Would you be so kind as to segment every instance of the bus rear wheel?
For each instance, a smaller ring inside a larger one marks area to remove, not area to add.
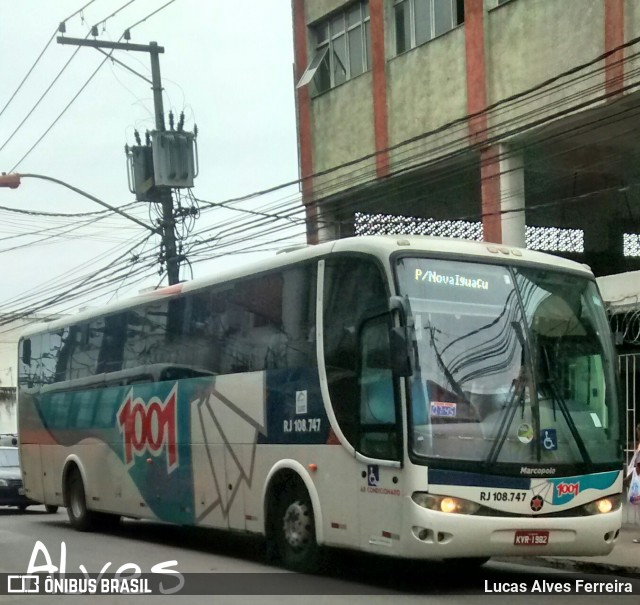
[[[95,527],[95,515],[87,508],[85,491],[83,481],[79,471],[75,469],[71,471],[67,484],[67,512],[72,526],[79,531],[89,531]]]
[[[307,491],[300,483],[287,483],[281,493],[275,508],[275,517],[273,521],[275,544],[279,560],[287,568],[295,571],[310,572],[317,570],[320,563],[320,548],[316,542],[315,529],[315,523],[312,505]]]

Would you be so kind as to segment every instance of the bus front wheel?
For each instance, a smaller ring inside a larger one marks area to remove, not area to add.
[[[79,471],[74,468],[69,476],[67,486],[67,509],[70,522],[73,527],[79,531],[88,531],[92,529],[94,525],[94,514],[87,509],[85,491],[83,481]]]
[[[281,493],[275,508],[274,529],[275,543],[278,557],[284,566],[295,571],[309,572],[317,569],[320,562],[320,548],[316,542],[315,531],[315,523],[312,505],[307,491],[300,483],[288,483]]]

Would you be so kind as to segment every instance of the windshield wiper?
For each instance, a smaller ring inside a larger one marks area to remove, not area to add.
[[[435,328],[429,324],[423,329],[428,330],[430,342],[432,346],[437,363],[451,387],[456,396],[463,402],[468,403],[468,399],[461,386],[455,378],[442,358],[440,351],[439,353],[434,337]]]
[[[518,407],[521,403],[524,407],[524,393],[527,382],[527,368],[531,368],[531,366],[522,326],[518,321],[512,321],[511,324],[521,346],[523,359],[519,375],[514,381],[510,397],[506,405],[504,415],[501,421],[496,435],[497,439],[494,443],[485,461],[485,465],[489,467],[494,464],[497,460],[507,437],[509,428],[511,425]],[[534,431],[539,429],[539,410],[537,396],[537,389],[530,387],[531,397],[532,413],[534,425]],[[535,438],[536,456],[538,461],[541,457],[540,440]]]
[[[510,397],[506,405],[504,414],[497,432],[498,439],[495,441],[484,464],[489,467],[495,463],[501,451],[508,434],[508,430],[512,423],[514,417],[519,405],[524,399],[524,394],[526,383],[526,379],[521,367],[521,373],[514,381]]]
[[[551,370],[551,365],[546,347],[541,347],[545,362],[547,373],[547,378],[540,383],[547,384],[551,393],[551,397],[554,407],[554,412],[556,404],[560,410],[583,459],[586,464],[590,464],[591,460],[588,451],[572,417],[570,413],[566,402],[558,390],[556,379]]]

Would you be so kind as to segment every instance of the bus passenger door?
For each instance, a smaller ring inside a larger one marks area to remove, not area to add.
[[[360,364],[358,375],[360,396],[358,416],[357,440],[360,529],[361,547],[365,550],[393,555],[399,551],[402,526],[403,477],[400,466],[402,455],[402,426],[400,410],[398,403],[398,380],[394,378],[390,365],[389,344],[389,316],[380,316],[364,323],[359,336]]]

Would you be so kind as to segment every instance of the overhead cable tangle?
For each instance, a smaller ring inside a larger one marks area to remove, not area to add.
[[[26,316],[31,315],[43,309],[54,305],[66,299],[73,293],[76,298],[78,295],[78,289],[90,282],[109,269],[118,261],[126,257],[134,250],[153,235],[149,233],[143,240],[132,247],[112,261],[109,265],[101,267],[101,268],[84,277],[79,283],[55,295],[44,301],[42,301],[29,309],[12,314],[5,314],[5,316],[0,318],[0,326],[1,326]],[[91,283],[89,287],[95,287],[95,283]]]
[[[50,234],[45,238],[10,248],[0,249],[0,254],[16,250],[22,248],[36,245],[45,241],[55,239],[53,238],[61,237],[67,233],[75,231],[95,222],[94,220],[78,223],[61,231],[59,226],[54,228],[40,230],[29,233],[22,233],[0,238],[0,241],[5,241],[11,239],[15,239],[19,237],[26,237],[38,235],[44,232],[49,232],[56,229],[56,233]]]
[[[53,182],[73,191],[93,201],[113,212],[139,225],[155,234],[157,233],[157,229],[153,228],[131,215],[76,187],[66,182],[56,178],[45,175],[32,173],[21,173],[19,178],[33,178]]]
[[[78,218],[88,216],[94,216],[112,213],[112,209],[98,211],[78,213],[58,213],[23,209],[0,206],[0,211],[4,211],[34,216],[53,217],[74,218]],[[133,204],[130,202],[120,207],[115,207],[120,210]]]
[[[269,230],[270,234],[271,233],[276,231],[281,232],[283,231],[283,227],[279,227],[275,225],[274,220],[269,221],[268,225],[269,224],[273,224],[273,228],[272,226]],[[238,240],[237,241],[225,243],[224,246],[219,247],[217,246],[211,251],[215,254],[215,250],[220,250],[221,247],[228,248],[238,244]],[[375,173],[370,172],[368,177],[373,178],[370,180],[375,180]],[[239,241],[246,241],[250,238],[248,234],[245,234],[245,237],[240,240]],[[269,217],[262,217],[266,220],[259,222],[260,225],[264,225],[264,224]],[[419,157],[425,153],[415,153],[414,151],[414,156]],[[352,180],[356,183],[360,181],[360,177],[357,177]],[[219,236],[214,236],[211,241],[219,240]],[[553,140],[553,136],[560,136],[556,134],[555,135],[549,136],[549,140]],[[429,182],[428,176],[427,178],[423,179],[423,182]],[[208,253],[208,250],[203,250],[202,254]],[[253,197],[256,197],[255,193],[250,195]],[[605,120],[602,120],[602,123],[606,123]],[[450,172],[455,173],[455,169]],[[504,109],[509,109],[509,107],[505,107]],[[245,221],[245,230],[247,223]],[[213,227],[210,231],[214,231]],[[445,155],[445,160],[448,159]],[[259,224],[256,221],[254,224]],[[523,131],[527,129],[524,127]],[[466,130],[466,124],[464,128]],[[253,224],[249,226],[254,226]],[[237,229],[236,234],[237,236]],[[303,234],[303,232],[300,233]]]
[[[53,276],[52,278],[31,289],[22,292],[18,295],[0,302],[1,305],[6,308],[15,305],[36,304],[43,296],[55,293],[61,289],[70,287],[78,283],[85,275],[81,272],[93,267],[98,263],[112,255],[113,253],[122,250],[120,243],[118,246],[111,248],[95,257],[90,258],[85,262],[66,271],[62,274]],[[121,264],[128,267],[129,261],[127,260]],[[138,238],[130,238],[127,244],[134,241]],[[114,263],[109,264],[113,267]]]

